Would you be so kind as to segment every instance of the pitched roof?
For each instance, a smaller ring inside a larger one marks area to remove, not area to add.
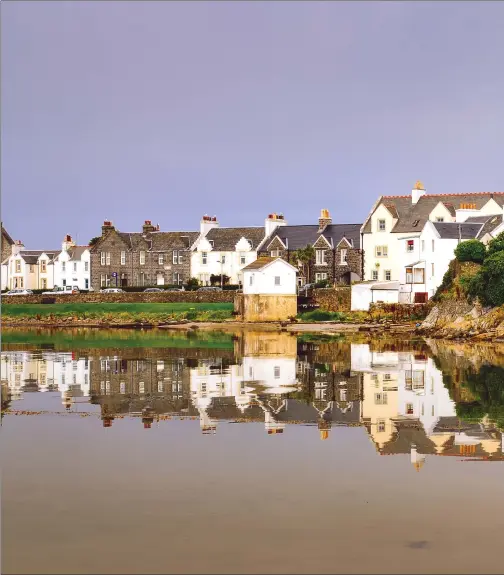
[[[468,218],[467,222],[478,221],[483,224],[481,229],[478,235],[478,238],[482,238],[486,234],[491,232],[501,224],[503,220],[503,215],[492,215],[488,216],[484,216],[471,218]]]
[[[19,256],[28,264],[36,264],[40,256],[45,253],[52,261],[60,252],[60,250],[23,250],[19,252]]]
[[[149,239],[152,243],[151,248],[152,251],[164,251],[172,249],[188,249],[200,235],[199,232],[189,231],[191,232],[158,232],[160,231],[148,234]]]
[[[321,235],[335,248],[344,236],[357,248],[360,247],[360,229],[363,224],[331,224],[326,226],[322,233],[319,233],[319,225],[305,225],[281,226],[275,229],[271,235],[262,242],[261,249],[265,250],[277,235],[286,246],[288,250],[292,251],[306,247],[308,245],[313,245]]]
[[[443,203],[453,216],[456,209],[459,209],[462,204],[474,204],[476,209],[480,209],[492,198],[500,207],[504,206],[504,192],[493,193],[489,192],[483,193],[433,194],[426,194],[420,197],[416,204],[412,204],[411,195],[393,196],[383,196],[373,209],[373,213],[379,205],[383,205],[393,213],[392,207],[395,208],[397,222],[392,230],[393,233],[410,232],[420,231],[428,219],[430,213],[439,202]],[[363,233],[372,233],[371,220],[369,217],[363,229]]]
[[[8,244],[13,245],[14,243],[14,241],[3,226],[2,224],[1,227],[1,233],[3,237]]]
[[[279,257],[260,257],[253,262],[243,268],[242,267],[242,271],[257,270],[263,269],[275,261],[279,260],[289,267],[297,271],[296,268],[281,258]]]
[[[260,244],[264,238],[265,234],[264,227],[239,227],[235,228],[214,228],[209,231],[205,237],[211,242],[213,242],[213,249],[217,251],[234,251],[236,245],[242,237],[251,243],[251,247],[255,250]]]
[[[483,225],[478,223],[435,222],[433,224],[442,239],[460,239],[464,240],[476,238]]]
[[[69,250],[70,254],[70,260],[80,260],[82,256],[82,255],[86,250],[90,250],[91,246],[74,246]]]

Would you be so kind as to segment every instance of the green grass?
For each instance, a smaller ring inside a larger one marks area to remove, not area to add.
[[[312,311],[303,313],[299,316],[302,321],[310,322],[329,321],[334,321],[341,322],[346,320],[347,318],[346,314],[339,312],[331,312],[323,310],[316,310]]]
[[[109,313],[116,314],[122,313],[135,314],[154,314],[158,315],[187,313],[192,311],[201,312],[229,312],[230,316],[233,309],[233,303],[71,303],[67,304],[2,304],[2,315],[7,317],[46,316],[52,315],[57,316],[63,316],[85,314],[89,314],[90,317]]]

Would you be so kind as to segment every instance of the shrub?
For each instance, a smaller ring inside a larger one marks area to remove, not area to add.
[[[481,284],[484,284],[484,293],[486,302],[494,306],[499,306],[504,305],[504,251],[498,251],[485,259],[482,274]]]
[[[321,280],[317,282],[316,282],[314,286],[316,288],[326,288],[330,287],[330,282],[327,280]]]
[[[435,302],[439,301],[440,297],[442,293],[448,291],[452,287],[455,276],[455,270],[456,260],[452,260],[449,264],[448,269],[445,273],[442,281],[435,294],[432,299]]]
[[[456,258],[460,262],[469,262],[482,263],[485,257],[486,253],[486,248],[484,244],[478,240],[469,240],[461,242],[456,248],[455,253]]]
[[[301,319],[304,321],[344,321],[346,318],[345,314],[338,312],[333,312],[321,310],[316,310],[302,314],[301,315]]]
[[[199,288],[199,280],[196,278],[191,278],[186,282],[185,287],[185,289],[189,291],[193,291]]]

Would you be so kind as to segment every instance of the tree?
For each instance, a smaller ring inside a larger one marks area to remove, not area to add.
[[[498,251],[485,259],[483,266],[483,271],[486,287],[485,291],[486,299],[491,305],[496,306],[504,305],[504,251]]]
[[[308,245],[303,248],[296,250],[293,255],[294,259],[298,261],[302,272],[305,278],[307,283],[310,283],[310,268],[312,263],[315,258],[315,250],[312,245]]]
[[[473,239],[465,241],[458,244],[455,250],[455,256],[459,262],[469,262],[482,263],[486,255],[486,248],[484,244],[478,240]]]
[[[227,285],[230,281],[230,277],[224,274],[215,274],[211,274],[210,277],[210,283],[212,286],[221,284],[221,277],[222,279],[222,283],[223,285]]]
[[[199,286],[199,280],[196,278],[190,278],[186,283],[186,288],[189,292],[190,291],[197,289]]]
[[[90,246],[94,246],[101,238],[101,236],[97,236],[92,238],[91,238],[88,245]]]
[[[493,255],[495,253],[502,251],[504,251],[504,232],[501,232],[500,234],[490,241],[487,248],[487,252],[489,256]]]

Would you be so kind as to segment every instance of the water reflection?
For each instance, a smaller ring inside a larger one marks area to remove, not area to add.
[[[380,455],[409,454],[412,465],[419,471],[430,456],[455,456],[466,460],[503,461],[502,420],[491,414],[501,413],[504,400],[502,368],[485,365],[485,381],[495,379],[491,393],[498,396],[489,408],[487,395],[474,391],[479,384],[478,373],[468,363],[419,342],[368,341],[364,343],[345,341],[318,342],[299,340],[287,333],[246,333],[234,338],[229,350],[207,346],[200,350],[193,340],[187,348],[76,349],[71,352],[37,349],[18,350],[15,345],[1,353],[2,413],[22,413],[24,400],[32,393],[60,394],[62,408],[69,414],[81,413],[84,403],[100,419],[104,428],[109,428],[125,417],[136,417],[146,430],[174,418],[198,421],[203,434],[217,435],[220,423],[262,422],[266,435],[288,434],[289,425],[303,424],[311,428],[306,432],[327,441],[334,426],[359,426],[364,429]],[[52,411],[39,402],[40,412]],[[466,382],[473,382],[473,391],[464,386]]]

